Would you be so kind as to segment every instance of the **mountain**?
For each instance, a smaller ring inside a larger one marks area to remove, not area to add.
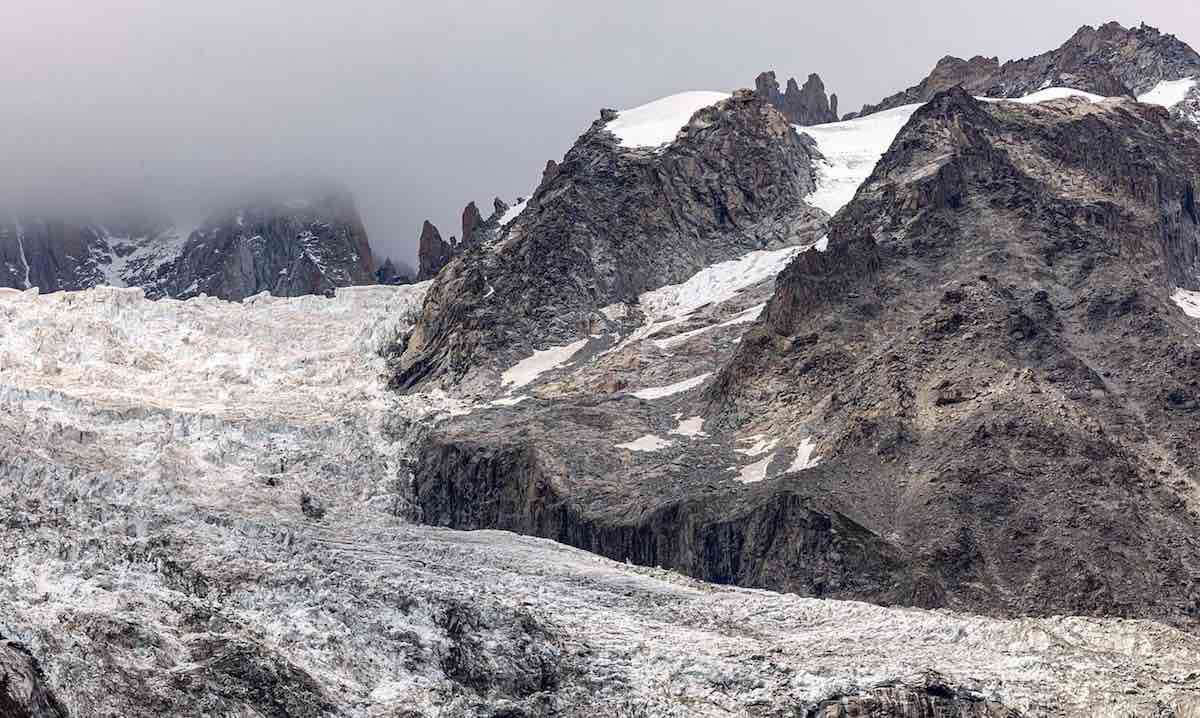
[[[503,227],[492,248],[468,248],[437,275],[417,325],[399,354],[395,385],[409,388],[431,381],[459,382],[469,373],[484,381],[497,379],[497,365],[514,363],[523,353],[604,331],[610,321],[600,310],[633,302],[641,291],[684,280],[704,266],[754,250],[813,241],[822,233],[826,215],[801,200],[813,187],[813,154],[778,111],[748,90],[730,96],[714,93],[688,93],[620,113],[607,109],[545,178],[518,216]]]
[[[1012,98],[1026,96],[1048,87],[1067,87],[1104,96],[1141,97],[1157,89],[1181,93],[1174,104],[1186,94],[1190,100],[1179,110],[1193,112],[1200,106],[1194,80],[1200,76],[1200,54],[1175,37],[1144,24],[1136,28],[1126,28],[1114,21],[1097,27],[1083,26],[1060,48],[1029,58],[1009,61],[1001,65],[996,57],[975,56],[970,61],[948,55],[939,61],[929,76],[916,85],[846,117],[851,118],[905,105],[927,101],[939,92],[958,86],[976,96]],[[1178,83],[1173,87],[1163,87],[1163,83]]]
[[[768,75],[754,91],[684,93],[626,110],[605,109],[525,200],[463,209],[461,241],[424,225],[419,283],[323,288],[321,277],[274,279],[228,267],[350,264],[370,255],[342,201],[292,206],[268,197],[216,215],[161,264],[131,250],[128,265],[173,282],[181,267],[229,293],[268,280],[333,295],[155,302],[143,290],[104,286],[40,295],[23,279],[58,264],[29,262],[28,247],[66,229],[5,231],[0,247],[19,288],[0,291],[0,715],[568,718],[587,716],[770,716],[912,718],[1183,718],[1200,714],[1200,380],[1200,146],[1190,49],[1169,35],[1112,25],[1083,29],[1062,48],[1029,61],[950,63],[897,104],[839,122],[817,79],[781,93]],[[103,260],[55,258],[104,273],[114,248],[164,230],[161,221],[106,220]],[[301,258],[286,241],[323,221],[330,250]]]
[[[502,395],[488,410],[450,419],[427,438],[414,468],[416,501],[425,522],[462,529],[501,528],[558,540],[620,560],[672,568],[705,580],[800,593],[1009,616],[1067,614],[1142,616],[1193,626],[1200,617],[1200,527],[1197,455],[1185,438],[1195,432],[1193,291],[1200,289],[1195,191],[1200,184],[1198,132],[1157,105],[1049,87],[1013,102],[979,101],[955,86],[928,101],[809,131],[815,186],[802,200],[835,211],[826,242],[792,255],[772,290],[739,266],[705,269],[686,284],[643,291],[620,308],[620,321],[574,319],[498,376]],[[458,304],[437,305],[440,280],[432,288],[413,336],[457,322],[504,327],[504,341],[486,341],[485,362],[524,336],[543,337],[568,300],[520,306],[518,316],[544,317],[538,326],[470,319]],[[450,368],[471,366],[473,345],[459,332],[445,342]],[[518,223],[518,242],[537,243],[538,226]],[[397,384],[415,376],[401,359]],[[497,254],[488,280],[505,271]]]
[[[262,193],[211,216],[194,230],[178,229],[169,219],[151,214],[128,213],[113,219],[49,219],[16,215],[0,225],[0,286],[21,289],[36,287],[45,292],[86,289],[95,286],[142,287],[150,297],[188,298],[203,293],[223,299],[238,300],[266,290],[279,296],[331,293],[336,287],[375,283],[374,266],[367,236],[352,197],[342,189],[319,188],[282,197]]]

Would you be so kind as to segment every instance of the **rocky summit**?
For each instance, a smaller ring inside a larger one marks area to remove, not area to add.
[[[423,223],[415,278],[394,262],[376,263],[348,195],[249,201],[184,234],[145,216],[73,223],[16,218],[1,226],[0,391],[0,717],[231,716],[406,718],[756,717],[761,718],[1187,718],[1200,715],[1200,216],[1200,57],[1171,34],[1114,24],[1083,28],[1058,49],[1023,61],[945,58],[923,82],[842,120],[818,76],[780,88],[768,72],[750,90],[685,92],[627,109],[604,109],[525,199],[464,207],[460,240]]]
[[[669,98],[666,105],[640,113],[676,112],[681,128],[665,137],[642,135],[636,109],[627,140],[618,135],[622,113],[606,110],[541,183],[522,210],[486,248],[471,247],[437,275],[415,329],[400,348],[394,385],[405,389],[433,381],[460,382],[469,375],[495,380],[498,369],[532,350],[570,342],[602,331],[610,321],[600,309],[634,303],[642,291],[684,280],[707,265],[757,249],[814,241],[822,234],[826,216],[802,200],[814,187],[813,151],[773,106],[747,90],[711,104],[693,97]]]
[[[6,222],[0,222],[0,287],[19,289],[37,288],[44,292],[85,289],[97,286],[140,287],[152,298],[187,298],[203,294],[236,301],[266,291],[278,296],[331,293],[335,288],[375,283],[377,269],[362,221],[351,194],[339,188],[319,187],[291,193],[260,192],[211,215],[195,229],[183,229],[165,217],[145,212],[123,212],[114,218],[48,219],[46,213],[15,214]]]

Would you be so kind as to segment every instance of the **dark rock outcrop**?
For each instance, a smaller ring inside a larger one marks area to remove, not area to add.
[[[778,111],[748,90],[697,112],[672,144],[660,148],[625,148],[600,120],[593,124],[539,187],[518,219],[504,227],[495,251],[468,253],[445,268],[428,294],[419,323],[408,340],[392,384],[405,389],[432,379],[454,382],[483,364],[510,364],[536,347],[568,343],[584,332],[598,309],[615,302],[633,301],[643,291],[683,280],[702,267],[756,249],[816,239],[823,227],[825,215],[802,201],[814,186],[810,150]]]
[[[418,244],[418,282],[434,277],[454,257],[454,247],[442,239],[439,231],[430,221],[426,220],[423,225]]]
[[[780,92],[779,85],[774,71],[760,73],[755,82],[755,93],[773,105],[793,124],[807,126],[837,121],[837,95],[826,96],[823,82],[818,74],[810,74],[801,88],[794,78],[788,79],[785,92]]]
[[[991,97],[1020,97],[1050,86],[1070,87],[1104,96],[1136,96],[1146,92],[1163,80],[1176,80],[1200,75],[1200,55],[1173,35],[1166,35],[1147,25],[1127,29],[1114,21],[1096,28],[1084,25],[1065,43],[1055,50],[1033,57],[999,64],[998,58],[977,56],[969,60],[948,56],[942,59],[922,82],[846,117],[860,116],[899,106],[927,101],[937,93],[953,87],[960,87],[972,95]]]
[[[0,716],[7,718],[68,718],[68,712],[47,685],[46,678],[37,660],[26,647],[18,643],[0,638]]]
[[[103,273],[94,258],[108,251],[108,245],[101,233],[85,224],[67,221],[24,218],[0,222],[0,286],[18,289],[37,287],[44,292],[84,289],[102,282]]]
[[[375,273],[376,283],[388,285],[397,285],[408,284],[414,281],[414,277],[415,273],[410,266],[403,264],[398,265],[391,258],[387,258],[379,267]]]
[[[0,286],[16,288],[38,287],[42,292],[85,289],[102,285],[142,287],[150,298],[188,298],[202,293],[236,301],[265,290],[280,296],[331,293],[336,287],[376,283],[375,267],[365,231],[351,195],[340,189],[324,189],[288,197],[262,196],[213,215],[195,232],[177,229],[167,217],[145,212],[125,212],[113,217],[76,219],[12,218],[0,224]]]
[[[376,283],[373,257],[366,233],[352,197],[342,190],[328,189],[303,196],[284,199],[264,197],[215,215],[191,235],[170,271],[164,294],[181,299],[202,294],[238,301],[266,290],[277,297],[332,293],[338,287]]]
[[[463,248],[475,246],[484,242],[485,222],[473,200],[464,209],[462,216],[462,225],[461,244]]]
[[[944,677],[934,672],[926,672],[906,679],[889,681],[858,692],[831,697],[806,710],[804,718],[1020,718],[1019,712],[950,684]]]

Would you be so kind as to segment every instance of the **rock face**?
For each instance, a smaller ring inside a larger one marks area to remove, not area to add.
[[[128,213],[112,218],[71,220],[14,217],[0,224],[0,286],[21,289],[37,287],[44,292],[84,289],[97,286],[142,287],[151,298],[186,298],[202,293],[235,301],[265,290],[283,296],[330,293],[336,287],[375,283],[375,269],[366,234],[351,196],[340,190],[325,190],[302,197],[259,198],[212,216],[195,231],[178,228],[167,218],[149,213]]]
[[[1017,711],[950,685],[943,677],[933,671],[880,684],[858,693],[828,698],[807,711],[806,718],[925,718],[931,716],[951,718],[1020,718],[1021,714]]]
[[[661,148],[623,147],[606,126],[608,119],[595,122],[536,191],[519,217],[506,226],[490,251],[466,253],[440,273],[427,298],[420,323],[406,343],[393,384],[407,389],[430,380],[456,382],[475,369],[492,367],[546,345],[566,344],[584,333],[604,306],[635,299],[641,291],[683,280],[704,266],[755,249],[819,238],[825,215],[802,201],[814,187],[811,151],[772,105],[746,90],[696,113],[674,141]]]
[[[755,81],[755,93],[773,105],[793,124],[807,126],[837,121],[837,95],[826,96],[824,84],[818,74],[810,74],[803,86],[799,87],[794,77],[788,80],[785,93],[780,91],[774,70],[759,74]]]
[[[18,643],[0,638],[0,714],[6,718],[68,718],[69,714],[49,688],[41,666],[27,648]]]
[[[266,290],[277,297],[332,293],[335,288],[376,283],[371,249],[359,214],[351,196],[343,191],[329,189],[301,197],[282,199],[266,197],[218,214],[191,234],[172,270],[165,294],[183,299],[203,293],[224,299],[239,300]]]
[[[1034,57],[999,64],[998,58],[977,56],[969,60],[948,56],[939,61],[929,76],[916,85],[846,117],[860,116],[903,105],[928,101],[936,93],[959,86],[972,95],[990,97],[1021,97],[1046,87],[1069,87],[1104,96],[1139,96],[1163,81],[1200,76],[1200,55],[1173,35],[1165,35],[1146,25],[1128,29],[1113,21],[1096,28],[1084,26],[1059,48]]]
[[[418,256],[419,266],[417,280],[422,281],[434,277],[454,257],[454,247],[443,240],[438,230],[430,221],[426,220],[423,225],[418,244]]]

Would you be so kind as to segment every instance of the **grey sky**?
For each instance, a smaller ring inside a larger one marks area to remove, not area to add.
[[[538,0],[392,0],[5,0],[0,3],[0,159],[4,164],[0,193],[47,191],[65,198],[87,197],[99,190],[142,184],[193,214],[231,188],[261,176],[313,172],[342,180],[355,191],[376,251],[411,260],[422,219],[431,218],[447,236],[458,233],[460,208],[472,198],[488,213],[494,195],[508,199],[531,191],[546,159],[558,159],[604,106],[629,107],[681,90],[746,87],[760,70],[774,68],[782,78],[819,72],[846,112],[917,82],[943,54],[1024,57],[1059,45],[1079,26],[1115,19],[1127,25],[1144,21],[1200,47],[1200,5],[1176,0],[1011,0],[988,3],[839,0],[760,0],[756,3]]]

